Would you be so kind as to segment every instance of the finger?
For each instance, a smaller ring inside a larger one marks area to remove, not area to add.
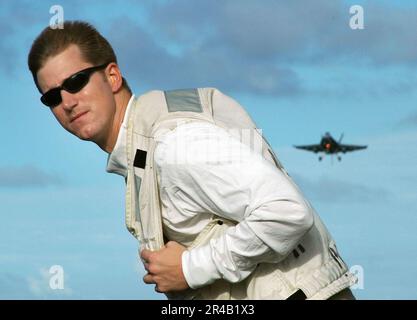
[[[165,246],[168,248],[171,247],[175,246],[177,243],[178,242],[172,241],[168,241]]]
[[[163,293],[158,287],[158,285],[155,286],[155,291],[159,293]]]
[[[145,249],[143,249],[140,253],[140,257],[146,261],[149,261],[149,259],[152,253],[152,251]]]
[[[152,275],[151,274],[147,274],[143,277],[143,281],[147,284],[154,284],[156,283]]]
[[[149,268],[149,263],[144,263],[144,267],[147,272],[150,273]]]

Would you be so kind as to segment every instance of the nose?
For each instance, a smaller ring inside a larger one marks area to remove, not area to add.
[[[64,109],[68,111],[70,111],[74,108],[73,107],[77,105],[77,101],[76,96],[75,94],[72,94],[64,90],[61,90],[62,104]]]

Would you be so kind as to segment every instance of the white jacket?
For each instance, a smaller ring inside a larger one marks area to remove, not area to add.
[[[126,204],[126,223],[128,228],[140,241],[142,246],[151,249],[159,249],[163,244],[164,238],[177,241],[190,248],[183,256],[184,274],[193,290],[173,296],[177,298],[285,299],[300,289],[310,298],[325,299],[351,285],[354,279],[337,252],[334,242],[316,214],[274,156],[271,148],[254,129],[255,125],[243,109],[233,100],[214,89],[200,89],[166,92],[154,91],[140,97],[130,112],[127,135],[128,165]],[[221,141],[215,145],[217,152],[207,152],[196,159],[193,153],[201,151],[198,147],[214,141]],[[235,128],[236,126],[253,131],[252,141],[242,141],[247,130],[228,132],[221,128]],[[255,151],[249,143],[257,138],[259,142]],[[177,221],[171,217],[176,214]],[[198,266],[203,267],[197,272]]]

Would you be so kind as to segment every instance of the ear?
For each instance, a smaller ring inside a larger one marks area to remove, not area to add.
[[[123,80],[121,72],[117,64],[113,62],[107,66],[105,71],[107,79],[112,89],[112,92],[115,93],[119,91],[122,87]]]

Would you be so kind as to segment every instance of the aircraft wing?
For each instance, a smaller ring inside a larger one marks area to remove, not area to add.
[[[323,147],[319,144],[315,144],[313,145],[309,145],[297,146],[293,146],[296,148],[313,152],[315,152],[315,153],[324,151]]]
[[[341,152],[348,152],[364,149],[368,148],[366,147],[368,146],[353,145],[340,144],[339,147]]]

